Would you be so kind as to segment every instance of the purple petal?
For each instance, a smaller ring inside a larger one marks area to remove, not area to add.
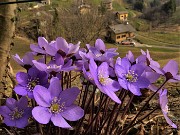
[[[29,75],[34,78],[37,78],[39,72],[40,72],[37,68],[33,67],[29,69],[28,72]]]
[[[32,91],[29,91],[27,94],[27,95],[30,99],[34,99],[34,96]]]
[[[90,72],[94,80],[97,81],[98,80],[97,73],[97,66],[94,60],[95,59],[90,59],[90,63],[89,66]]]
[[[25,109],[26,109],[28,105],[28,101],[26,97],[24,96],[22,97],[21,97],[19,101],[17,103],[17,107],[24,110]]]
[[[21,118],[15,121],[15,127],[22,128],[26,127],[28,124],[28,118],[24,117]]]
[[[159,92],[160,94],[159,99],[161,108],[164,113],[167,113],[168,111],[167,105],[168,101],[167,94],[167,89],[163,89],[165,90]]]
[[[32,109],[34,108],[30,107],[27,107],[24,111],[23,117],[30,118],[28,117],[32,116]]]
[[[158,68],[160,68],[160,64],[158,62],[151,60],[150,63],[150,65],[152,65]]]
[[[50,105],[51,98],[50,91],[44,87],[39,85],[36,85],[33,91],[34,98],[39,105],[45,107],[49,107]]]
[[[130,51],[129,50],[127,55],[126,53],[126,56],[132,64],[134,61],[134,56],[132,52]]]
[[[174,128],[178,128],[177,127],[168,117],[166,113],[163,113],[163,114],[165,118],[167,123]]]
[[[48,45],[48,41],[43,37],[38,37],[38,45],[42,48],[47,46]]]
[[[154,72],[146,72],[146,78],[148,78],[148,80],[152,83],[154,83],[156,80],[157,82],[157,80],[160,76],[160,75]]]
[[[128,88],[133,94],[138,96],[142,95],[138,86],[134,85],[130,83],[128,83]]]
[[[15,86],[14,90],[16,93],[16,94],[24,96],[28,95],[27,94],[27,87],[26,86],[16,85],[16,88]]]
[[[72,64],[72,59],[70,59],[70,61],[69,59],[67,63],[63,65],[63,68],[67,68],[71,66]]]
[[[128,90],[127,84],[128,84],[127,80],[121,79],[119,77],[118,81],[121,87],[127,90]]]
[[[63,57],[59,54],[57,53],[55,56],[55,63],[58,65],[64,65],[64,61]]]
[[[46,53],[45,50],[44,50],[38,46],[33,44],[32,45],[31,43],[30,48],[32,51],[42,54],[45,54]]]
[[[115,102],[120,104],[122,102],[120,100],[114,92],[108,89],[104,88],[104,92],[114,101],[115,101]]]
[[[155,92],[159,89],[155,86],[156,85],[151,84],[148,86],[149,89]],[[158,91],[158,93],[159,93],[159,92]]]
[[[126,70],[124,71],[128,71],[130,69],[131,65],[128,59],[126,58],[122,58],[121,61],[121,66]]]
[[[84,110],[80,107],[76,105],[72,105],[68,107],[66,107],[66,110],[60,114],[64,117],[64,118],[70,121],[76,121],[83,117],[84,115]]]
[[[57,49],[55,47],[56,42],[55,42],[51,45],[47,45],[45,49],[46,49],[46,53],[52,56],[55,56],[56,52],[57,54]]]
[[[64,90],[60,93],[59,99],[61,99],[61,102],[65,102],[65,106],[67,106],[67,107],[71,105],[72,103],[73,105],[73,103],[76,99],[80,91],[77,87],[72,87],[72,88]]]
[[[77,45],[69,44],[70,48],[69,49],[68,54],[76,54],[74,53],[78,52],[80,46],[79,45],[80,43],[77,44]]]
[[[32,61],[35,66],[35,67],[41,71],[46,71],[47,67],[47,65],[43,63],[38,62],[35,60]]]
[[[9,109],[14,110],[15,106],[16,108],[17,102],[14,98],[7,98],[6,101],[6,105]]]
[[[121,58],[119,56],[116,60],[116,64],[118,65],[121,65]]]
[[[117,65],[116,63],[115,68],[115,72],[117,76],[118,77],[123,78],[125,76],[123,75],[127,73],[125,69],[120,65]]]
[[[26,86],[28,82],[28,74],[23,72],[18,72],[16,75],[16,79],[18,83],[19,84],[23,86]]]
[[[157,73],[163,75],[166,73],[161,69],[153,65],[150,65],[151,68]]]
[[[105,86],[106,88],[114,92],[118,91],[120,88],[120,86],[118,82],[113,80],[109,78],[108,78],[107,82],[109,83],[106,85]]]
[[[58,97],[60,93],[62,90],[61,86],[60,81],[57,77],[53,77],[50,81],[50,85],[48,89],[50,91],[51,97],[51,98]]]
[[[42,86],[43,84],[43,86],[48,84],[48,74],[45,72],[39,72],[38,75],[39,79],[40,77],[39,81]]]
[[[141,48],[141,53],[144,55],[146,55],[145,50],[144,52]]]
[[[34,56],[32,52],[27,52],[29,53],[26,53],[22,60],[23,60],[23,63],[29,65],[33,65],[32,61],[34,58],[33,59]]]
[[[4,121],[4,122],[7,126],[14,127],[15,127],[15,120],[11,120],[8,116],[7,119],[5,116]]]
[[[136,75],[141,76],[145,69],[146,68],[142,65],[140,64],[136,64],[132,66],[131,69],[131,70],[135,72],[135,74],[138,74]]]
[[[105,51],[105,46],[104,42],[100,39],[97,39],[95,43],[95,47],[99,50],[101,50]]]
[[[12,55],[12,58],[19,64],[23,66],[24,64],[22,60],[21,59],[18,54],[14,54],[16,55]]]
[[[136,83],[139,88],[147,88],[150,84],[150,82],[147,78],[143,77],[139,77]]]
[[[60,37],[59,36],[56,40],[56,49],[58,49],[59,51],[59,49],[66,53],[67,54],[69,46],[68,45],[68,44],[64,38]]]
[[[146,61],[146,56],[145,55],[141,55],[136,59],[136,63],[145,63]]]
[[[37,121],[42,124],[47,124],[49,122],[52,115],[49,111],[48,108],[43,107],[39,106],[37,107],[36,107],[32,110],[32,114],[36,121]]]
[[[98,68],[98,76],[103,76],[104,78],[108,78],[109,76],[109,66],[107,62],[103,62]]]
[[[57,115],[53,115],[51,118],[51,122],[52,121],[54,125],[62,128],[71,128],[71,127],[61,115],[61,114]]]
[[[9,113],[10,115],[11,111],[7,106],[0,106],[0,113],[3,117],[8,118],[9,118]]]
[[[174,76],[178,73],[178,63],[176,61],[172,60],[170,60],[164,67],[163,69],[166,73],[169,72]]]
[[[112,58],[118,55],[120,53],[114,52],[107,52],[106,50],[105,55],[107,59]]]

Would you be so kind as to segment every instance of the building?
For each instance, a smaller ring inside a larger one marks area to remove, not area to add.
[[[112,10],[113,9],[112,4],[112,0],[103,0],[101,1],[102,7],[103,7],[107,10]]]
[[[126,11],[118,11],[114,12],[115,16],[115,19],[119,20],[119,21],[123,22],[128,20],[128,12]]]
[[[127,23],[122,23],[124,24],[120,24],[112,25],[108,26],[107,30],[106,39],[107,40],[111,42],[118,43],[120,43],[125,40],[134,38],[135,36],[134,31],[135,33],[135,30],[131,25]]]

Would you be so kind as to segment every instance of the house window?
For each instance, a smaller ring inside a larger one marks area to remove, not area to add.
[[[120,39],[120,36],[117,36],[117,39]]]
[[[122,38],[126,37],[125,33],[123,36],[122,34]]]

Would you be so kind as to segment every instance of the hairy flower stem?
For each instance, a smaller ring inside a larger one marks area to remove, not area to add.
[[[63,70],[61,73],[61,85],[62,83],[61,87],[62,85],[62,90],[64,90],[63,87],[64,89],[63,85],[64,81],[63,75],[64,77],[63,73],[64,74]]]
[[[140,114],[148,104],[149,102],[158,92],[166,83],[168,80],[167,80],[155,91],[157,92],[154,92],[143,106],[139,111],[134,118],[130,123],[128,126],[128,128],[132,127],[132,125]],[[125,133],[126,135],[126,132]]]
[[[106,96],[106,98],[103,101],[102,100],[100,100],[99,108],[98,108],[97,112],[90,124],[88,126],[83,134],[86,135],[88,132],[94,121],[95,121],[96,118],[97,118],[97,116],[99,115],[100,111],[102,109],[102,107],[107,99],[109,98]],[[102,94],[104,96],[104,94]],[[101,101],[102,101],[102,102]]]
[[[119,104],[115,103],[112,111],[105,120],[101,127],[100,131],[99,129],[99,134],[100,134],[102,129],[107,121],[108,121],[108,123],[105,133],[109,133],[108,132],[111,122],[113,121],[113,118],[115,114],[116,111],[115,111],[118,107]],[[123,100],[121,101],[123,102],[125,96],[124,96],[126,92],[125,90],[125,93],[122,89],[121,92],[120,92],[118,97],[120,98],[121,96]],[[121,109],[122,104],[121,102],[120,107]],[[117,119],[114,120],[115,122],[116,120]],[[108,120],[109,118],[109,122]]]
[[[120,105],[117,111],[116,111],[114,119],[112,119],[113,123],[112,122],[112,126],[110,130],[110,132],[111,134],[115,126],[115,124],[117,119],[122,106],[125,98],[127,95],[128,91],[126,90],[124,90],[123,95],[120,97],[122,97],[121,100],[122,103]]]
[[[121,119],[124,119],[125,115],[126,115],[127,111],[129,108],[130,104],[131,104],[134,97],[134,94],[131,93],[131,96],[129,101],[128,104],[127,104],[125,109],[121,117]]]
[[[159,106],[157,106],[157,107],[152,110],[152,111],[147,114],[142,118],[135,123],[131,125],[131,127],[135,126],[135,125],[140,123],[154,112],[158,109],[159,109]],[[126,134],[127,130],[131,129],[128,127],[125,128],[119,131],[117,131],[117,134],[120,135],[121,134],[126,135]],[[124,132],[122,131],[126,131],[126,132]]]
[[[94,88],[93,91],[93,92],[90,97],[84,110],[84,115],[79,122],[79,123],[75,132],[74,135],[77,135],[80,129],[83,122],[88,109],[94,95],[96,90],[96,86],[92,87]],[[89,82],[88,82],[88,85],[91,83]],[[87,89],[88,91],[88,88]],[[87,97],[86,96],[86,98],[87,98]],[[88,87],[89,87],[89,86],[88,86]]]
[[[71,79],[72,81],[71,76],[72,74],[70,70],[69,75],[69,88],[71,88],[71,81],[72,83]]]
[[[89,122],[92,121],[94,113],[94,98],[95,96],[92,97],[91,107],[91,111],[89,119]],[[93,134],[93,126],[91,126],[90,130],[90,134]]]
[[[69,87],[69,77],[68,73],[65,73],[65,77],[66,89],[70,88]]]
[[[86,87],[85,88],[85,89],[82,102],[81,107],[84,108],[87,97],[89,89],[90,83],[88,80]]]

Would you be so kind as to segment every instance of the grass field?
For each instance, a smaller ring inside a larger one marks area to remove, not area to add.
[[[158,31],[155,31],[151,32],[137,32],[138,35],[135,37],[138,39],[143,43],[145,44],[156,45],[166,45],[164,46],[173,45],[180,45],[180,33],[178,32],[166,32]]]

